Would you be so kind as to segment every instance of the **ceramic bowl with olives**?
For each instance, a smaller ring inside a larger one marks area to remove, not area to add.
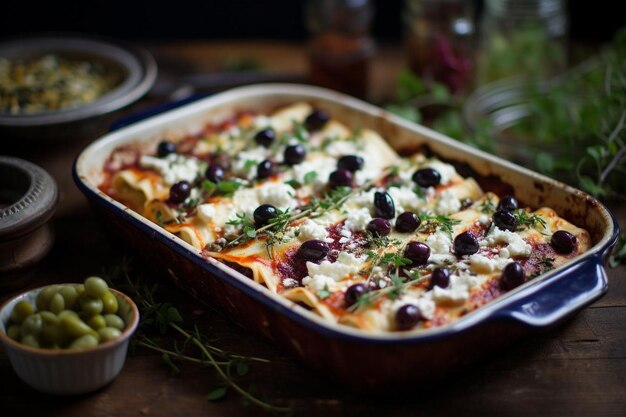
[[[96,390],[111,382],[123,368],[130,338],[136,329],[139,319],[138,308],[131,299],[117,290],[111,289],[103,279],[98,277],[89,277],[81,283],[56,284],[28,291],[9,300],[0,308],[0,336],[15,371],[23,381],[39,391],[55,394],[79,394]]]

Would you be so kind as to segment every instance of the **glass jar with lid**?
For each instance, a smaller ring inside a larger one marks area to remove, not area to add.
[[[481,85],[496,80],[515,76],[545,78],[556,75],[565,70],[567,65],[566,48],[568,29],[568,21],[564,0],[485,0],[483,13],[480,20],[477,71],[477,84]]]

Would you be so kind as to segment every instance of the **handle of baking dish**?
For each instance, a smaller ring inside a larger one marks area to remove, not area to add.
[[[210,94],[194,94],[181,99],[174,100],[148,107],[139,111],[127,115],[113,122],[109,127],[109,132],[114,131],[143,120],[152,117],[170,110],[172,110],[200,99],[207,97]]]
[[[608,290],[608,284],[606,272],[604,268],[601,256],[596,256],[576,264],[539,284],[540,289],[532,286],[513,296],[512,302],[495,314],[499,318],[513,320],[523,325],[538,328],[551,326],[568,317],[602,296]]]

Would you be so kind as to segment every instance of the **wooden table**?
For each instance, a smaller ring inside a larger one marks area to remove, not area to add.
[[[164,274],[156,273],[153,279],[168,288],[171,299],[182,311],[186,322],[197,324],[203,332],[212,336],[217,346],[240,353],[268,358],[271,364],[253,364],[242,384],[254,383],[262,393],[277,402],[291,404],[298,415],[318,416],[363,415],[441,416],[460,415],[500,416],[507,415],[543,416],[625,416],[626,410],[626,266],[608,270],[610,287],[606,296],[557,329],[508,347],[493,357],[452,373],[428,390],[415,390],[414,394],[393,397],[378,395],[361,396],[310,370],[264,340],[249,334],[210,309],[196,302],[172,286]],[[207,368],[185,365],[181,376],[172,375],[162,362],[160,355],[139,347],[127,360],[124,370],[113,383],[95,393],[72,397],[59,397],[40,394],[22,383],[13,372],[4,349],[0,350],[0,415],[141,416],[249,415],[260,411],[242,405],[240,398],[233,393],[217,403],[209,402],[203,397],[219,383],[215,373]],[[8,153],[39,163],[54,176],[60,188],[60,204],[54,220],[57,236],[52,252],[24,279],[28,288],[55,282],[79,281],[114,265],[126,252],[107,235],[107,228],[94,217],[70,178],[71,163],[76,155],[93,137],[85,140],[38,150],[31,146],[9,145]],[[148,45],[164,71],[209,70],[220,58],[255,55],[267,67],[302,75],[306,65],[300,45],[276,43],[237,43]],[[392,89],[394,72],[404,64],[398,48],[381,48],[382,57],[376,60],[373,73],[374,97],[379,98]],[[163,95],[172,91],[164,81],[155,89],[160,95],[149,97],[125,112],[132,112],[166,100]],[[626,224],[626,209],[612,205],[623,229]],[[5,286],[0,295],[0,302],[16,291]],[[139,270],[149,267],[137,261]]]

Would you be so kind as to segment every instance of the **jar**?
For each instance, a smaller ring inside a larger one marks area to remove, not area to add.
[[[369,33],[371,21],[373,16],[373,3],[368,0],[308,0],[305,11],[306,23],[310,33],[308,47],[309,69],[310,82],[316,85],[340,91],[361,98],[367,98],[370,62],[375,50],[374,43]]]
[[[406,50],[409,68],[424,81],[427,86],[435,82],[444,83],[453,92],[461,92],[469,89],[473,80],[474,14],[474,2],[470,0],[406,0],[403,14]]]
[[[481,85],[496,80],[515,76],[545,78],[559,74],[566,69],[567,16],[563,0],[486,0],[483,14],[480,21],[479,54],[477,69],[477,84]]]

